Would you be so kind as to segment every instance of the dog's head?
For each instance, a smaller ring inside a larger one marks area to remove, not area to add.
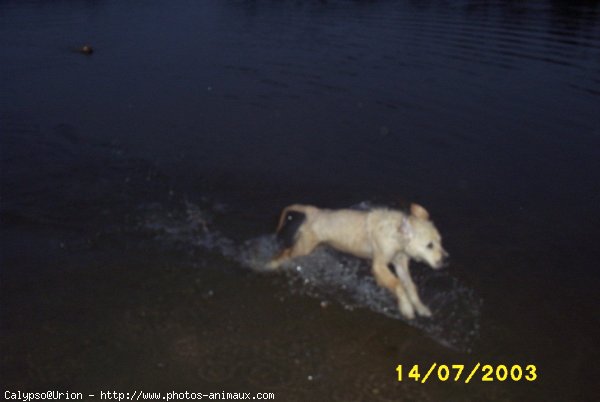
[[[435,269],[439,269],[446,265],[448,254],[443,248],[441,242],[441,237],[437,229],[429,218],[429,214],[426,209],[417,204],[411,204],[411,214],[403,219],[401,230],[408,240],[405,251],[408,256],[417,261],[423,262]]]

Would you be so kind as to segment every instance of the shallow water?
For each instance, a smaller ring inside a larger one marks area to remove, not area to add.
[[[123,390],[275,392],[278,400],[591,400],[598,356],[597,252],[600,184],[600,5],[596,2],[473,2],[317,1],[52,2],[0,2],[1,307],[1,374],[3,390],[67,390],[93,393],[106,388]],[[276,273],[260,272],[261,265],[275,249],[273,231],[279,211],[288,203],[303,202],[329,207],[348,207],[362,202],[405,208],[412,200],[427,206],[452,256],[450,268],[439,273],[415,263],[411,271],[435,317],[408,323],[397,315],[392,298],[374,285],[367,264],[324,248]],[[396,381],[396,365],[431,364],[537,364],[540,379],[534,382],[413,383]],[[96,50],[90,57],[76,52],[86,42]]]
[[[291,290],[323,300],[321,305],[327,305],[330,298],[347,309],[366,308],[389,317],[406,321],[398,311],[397,304],[391,294],[377,286],[366,262],[351,258],[327,248],[320,248],[310,255],[285,263],[281,270],[289,276]],[[156,205],[149,206],[147,217],[143,219],[143,227],[155,235],[161,244],[169,244],[193,250],[213,251],[244,268],[259,272],[274,274],[266,265],[278,252],[281,246],[274,234],[259,236],[237,244],[210,225],[210,212],[188,202],[185,207],[187,213],[177,216],[177,212],[164,211]],[[406,323],[420,329],[438,342],[452,349],[469,352],[479,336],[479,321],[481,301],[473,291],[446,272],[438,272],[418,270],[412,274],[435,318],[411,320]]]

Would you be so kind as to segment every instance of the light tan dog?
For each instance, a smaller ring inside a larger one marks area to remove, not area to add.
[[[413,319],[416,311],[420,316],[431,316],[431,311],[421,301],[409,271],[409,260],[413,259],[427,264],[434,269],[441,269],[448,254],[442,247],[440,234],[429,218],[429,213],[420,205],[412,204],[410,215],[394,210],[380,208],[364,211],[346,209],[338,210],[329,210],[307,205],[292,205],[285,208],[281,213],[277,230],[279,235],[286,231],[288,237],[286,247],[267,265],[271,268],[277,268],[288,259],[309,254],[320,244],[325,244],[333,248],[360,258],[372,260],[372,270],[378,284],[388,289],[397,297],[401,313],[407,318]],[[390,264],[394,269],[396,276],[389,269]]]

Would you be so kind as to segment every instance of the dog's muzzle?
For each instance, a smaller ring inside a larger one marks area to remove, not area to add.
[[[444,253],[442,259],[435,265],[435,269],[439,269],[446,268],[449,264],[449,255],[444,250]]]

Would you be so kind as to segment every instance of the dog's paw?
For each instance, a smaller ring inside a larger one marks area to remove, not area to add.
[[[417,312],[420,316],[427,317],[431,317],[432,315],[431,310],[426,306],[422,304],[417,304],[415,307]]]
[[[270,270],[274,270],[279,268],[281,264],[281,262],[276,259],[274,259],[265,264],[265,268]]]
[[[399,303],[399,309],[402,315],[406,318],[410,320],[414,319],[415,315],[415,313],[413,307],[408,301],[404,301],[403,303],[402,299]]]

